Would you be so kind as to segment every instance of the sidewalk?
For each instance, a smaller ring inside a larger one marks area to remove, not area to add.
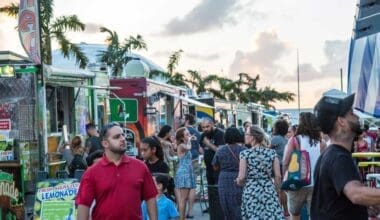
[[[205,209],[205,203],[200,203],[199,201],[195,203],[193,207],[193,212],[194,218],[192,219],[199,220],[209,220],[209,214],[207,213],[202,213],[202,209]]]

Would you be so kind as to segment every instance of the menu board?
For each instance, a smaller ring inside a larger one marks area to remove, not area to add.
[[[79,182],[75,179],[58,179],[54,180],[48,180],[41,182],[37,182],[37,189],[36,200],[34,206],[34,220],[47,219],[61,219],[74,220],[76,219],[75,198],[77,194],[79,187]]]

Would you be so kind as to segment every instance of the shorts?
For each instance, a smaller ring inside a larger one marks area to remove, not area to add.
[[[298,216],[301,214],[302,209],[306,202],[308,214],[310,215],[310,209],[312,198],[313,191],[313,187],[304,187],[296,191],[287,191],[288,207],[289,212],[293,215]]]

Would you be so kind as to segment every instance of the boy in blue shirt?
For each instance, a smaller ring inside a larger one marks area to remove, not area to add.
[[[158,216],[158,220],[178,219],[179,215],[178,211],[177,210],[173,201],[169,199],[163,194],[167,188],[169,180],[167,175],[158,173],[154,173],[156,174],[153,174],[153,179],[155,183],[158,193],[156,198],[157,204]],[[147,209],[146,202],[144,201],[141,206],[142,208],[142,212],[143,220],[149,220],[147,213]]]

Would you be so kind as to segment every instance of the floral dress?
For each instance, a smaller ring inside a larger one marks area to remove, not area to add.
[[[276,153],[275,150],[263,147],[253,147],[253,148],[240,152],[240,159],[246,160],[247,164],[246,182],[243,190],[242,203],[242,218],[249,220],[253,219],[262,220],[267,220],[274,219],[272,220],[285,219],[282,212],[282,211],[274,184],[271,178],[273,170],[273,162],[276,157]]]
[[[177,171],[175,177],[175,187],[178,188],[194,188],[196,187],[195,182],[195,178],[192,165],[192,158],[191,160],[192,155],[190,151],[187,151],[183,156],[179,158],[179,163]]]

